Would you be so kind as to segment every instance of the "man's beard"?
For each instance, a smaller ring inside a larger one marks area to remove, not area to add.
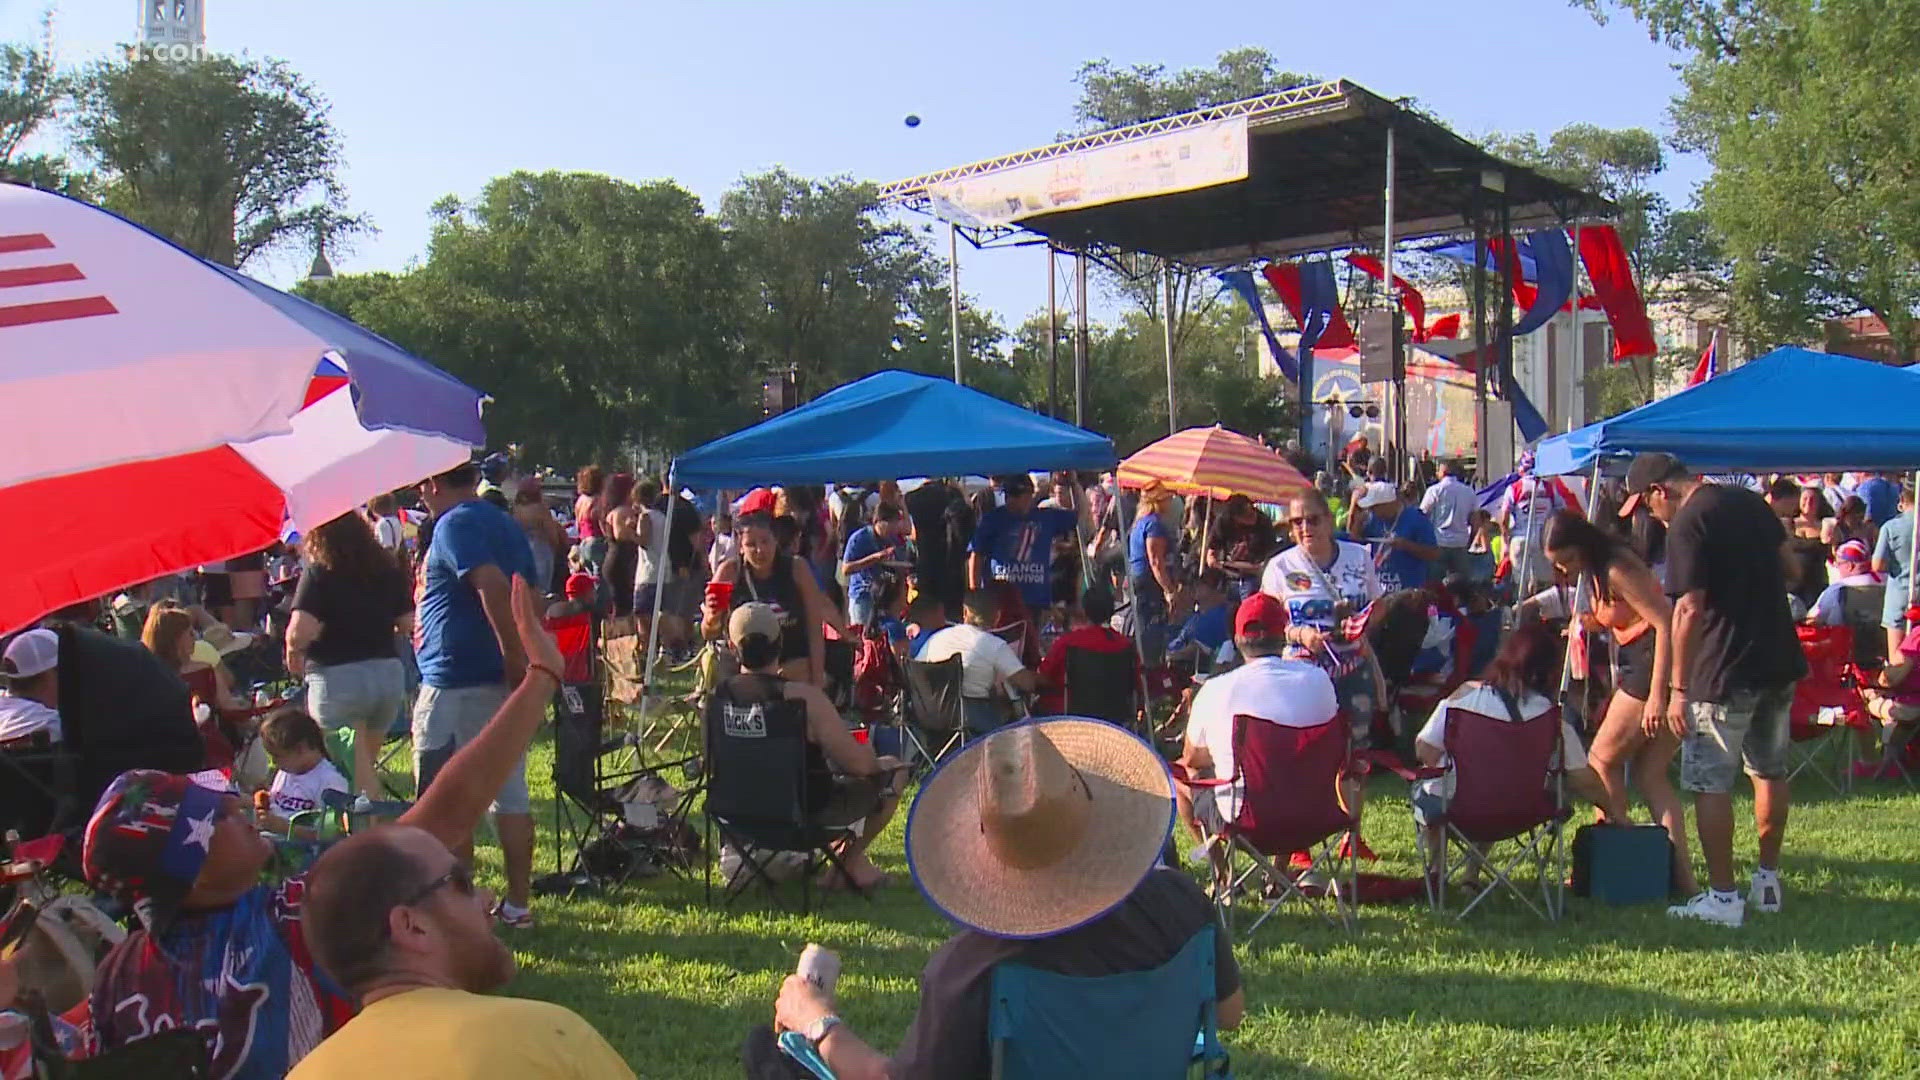
[[[460,959],[459,986],[468,991],[479,995],[497,990],[507,984],[515,974],[516,966],[512,953],[498,937],[489,931],[477,935],[473,941],[463,943],[456,953]]]

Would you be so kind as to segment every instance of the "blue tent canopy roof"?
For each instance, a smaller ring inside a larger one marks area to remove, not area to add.
[[[1676,455],[1694,472],[1886,470],[1920,467],[1920,372],[1857,358],[1784,347],[1704,383],[1620,415],[1543,441],[1536,450],[1536,470],[1549,475],[1590,471],[1596,460],[1623,459],[1639,452],[1664,451]]]
[[[737,488],[774,483],[826,483],[847,480],[1009,473],[1029,470],[1106,469],[1118,460],[1109,439],[940,378],[889,369],[841,386],[797,409],[691,450],[674,461],[674,482],[695,489]]]

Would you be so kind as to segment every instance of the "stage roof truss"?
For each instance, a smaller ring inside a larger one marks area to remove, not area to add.
[[[1418,110],[1388,100],[1348,81],[1324,82],[1089,135],[884,185],[879,192],[883,203],[932,214],[934,189],[944,184],[1235,118],[1247,120],[1247,178],[1183,191],[1035,214],[1010,225],[958,224],[958,230],[977,248],[1029,243],[1037,233],[1062,250],[1082,251],[1111,266],[1122,253],[1148,253],[1196,268],[1221,268],[1261,260],[1354,249],[1378,249],[1383,231],[1387,129],[1397,139],[1395,243],[1471,235],[1476,215],[1493,232],[1502,204],[1515,233],[1615,220],[1617,209],[1598,196],[1496,157]]]

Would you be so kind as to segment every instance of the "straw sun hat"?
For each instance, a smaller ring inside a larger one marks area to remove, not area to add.
[[[1174,805],[1171,776],[1160,756],[1136,735],[1105,721],[1063,717],[1027,722],[1003,728],[971,744],[946,762],[923,786],[912,807],[906,830],[906,851],[915,882],[931,904],[957,923],[1002,938],[1040,938],[1071,930],[1105,915],[1129,896],[1155,864],[1172,827]]]

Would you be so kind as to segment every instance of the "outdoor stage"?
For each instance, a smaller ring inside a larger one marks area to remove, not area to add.
[[[1160,275],[1172,287],[1163,266],[1222,272],[1272,261],[1350,253],[1374,254],[1392,281],[1395,251],[1403,244],[1447,238],[1472,242],[1471,311],[1462,334],[1491,346],[1474,369],[1473,446],[1485,472],[1511,460],[1510,425],[1490,418],[1488,396],[1512,385],[1513,267],[1504,259],[1495,278],[1486,255],[1488,239],[1611,221],[1616,208],[1600,197],[1490,154],[1426,114],[1346,81],[1329,81],[1115,129],[886,184],[880,196],[892,205],[933,215],[948,223],[956,250],[961,236],[977,247],[1041,243],[1076,262],[1069,302],[1075,319],[1072,379],[1075,423],[1084,422],[1088,332],[1087,267],[1093,261],[1125,276]],[[1417,456],[1425,436],[1408,423],[1404,327],[1395,319],[1396,331],[1361,344],[1390,362],[1367,392],[1379,401],[1394,442]],[[1318,398],[1311,351],[1301,358],[1300,383]],[[1374,307],[1400,307],[1397,290],[1380,288]],[[1310,409],[1304,410],[1302,442],[1313,441]],[[1166,335],[1172,400],[1173,335]]]

